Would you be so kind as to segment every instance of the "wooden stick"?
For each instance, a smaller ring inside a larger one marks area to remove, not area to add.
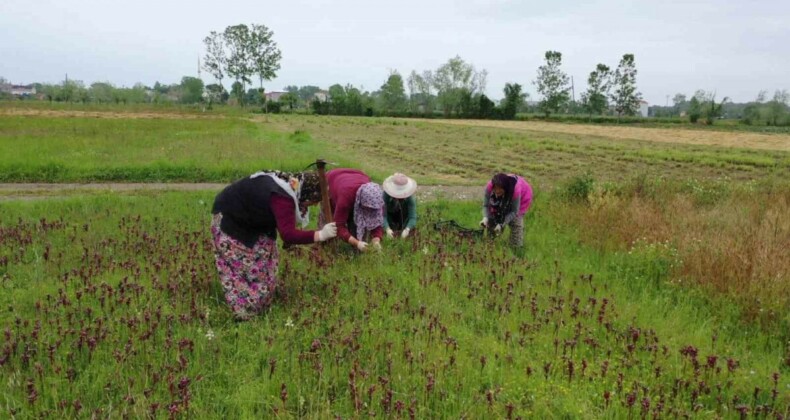
[[[325,169],[327,162],[323,159],[317,159],[316,164],[318,174],[321,193],[321,209],[324,221],[324,224],[333,222],[333,218],[328,191],[328,186]]]

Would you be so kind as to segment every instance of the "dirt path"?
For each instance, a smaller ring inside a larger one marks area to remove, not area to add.
[[[136,193],[150,191],[219,191],[227,184],[213,183],[101,183],[79,184],[13,183],[11,184],[0,184],[0,202],[18,200],[34,200],[71,197],[85,194],[111,192],[134,195]],[[453,186],[427,185],[418,187],[417,194],[418,199],[428,201],[439,199],[458,200],[476,200],[481,194],[482,186]]]
[[[452,120],[412,119],[416,122],[433,123],[468,126],[500,128],[518,130],[558,133],[587,136],[594,136],[627,140],[641,140],[666,143],[678,143],[696,145],[733,147],[768,150],[790,151],[790,134],[765,134],[749,132],[703,130],[680,128],[623,127],[617,126],[554,123],[550,122],[474,120]]]

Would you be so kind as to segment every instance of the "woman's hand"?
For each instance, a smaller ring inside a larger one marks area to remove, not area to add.
[[[325,224],[321,230],[315,232],[314,241],[317,242],[322,242],[337,236],[337,230],[335,222]]]
[[[401,238],[403,238],[403,239],[407,238],[410,232],[410,230],[409,228],[405,228],[401,233]]]

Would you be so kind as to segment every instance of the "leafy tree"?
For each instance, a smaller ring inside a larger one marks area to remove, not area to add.
[[[590,117],[594,114],[603,114],[608,107],[608,96],[611,85],[611,71],[609,67],[603,64],[598,64],[595,70],[590,73],[588,77],[588,90],[582,94],[582,103],[585,110],[589,113]]]
[[[445,114],[448,115],[455,111],[457,113],[461,112],[461,102],[464,98],[468,98],[472,95],[484,91],[487,77],[487,72],[484,70],[480,72],[476,71],[473,65],[464,61],[460,56],[456,56],[441,66],[434,72],[429,80],[431,84],[437,91],[437,99]]]
[[[639,105],[641,100],[641,93],[637,92],[636,83],[636,79],[637,71],[635,66],[633,54],[624,54],[614,74],[613,86],[615,90],[611,97],[618,116],[625,115],[635,115],[639,109]]]
[[[562,57],[562,53],[555,51],[546,51],[545,56],[546,64],[539,67],[537,77],[534,82],[538,91],[543,97],[538,107],[544,112],[547,117],[552,113],[558,113],[568,102],[570,98],[569,91],[569,78],[560,68]]]
[[[495,116],[496,107],[494,102],[490,100],[487,96],[483,94],[479,94],[477,102],[477,118],[487,119]]]
[[[716,103],[715,94],[714,92],[708,96],[703,104],[702,113],[705,117],[707,125],[713,125],[715,121],[723,116],[723,108],[725,104],[729,101],[728,97],[723,98],[720,103]]]
[[[522,86],[516,83],[512,84],[510,83],[506,83],[504,90],[505,97],[503,105],[502,116],[505,119],[514,119],[519,109],[524,102],[526,95],[522,93]]]
[[[697,93],[695,94],[689,102],[689,108],[688,113],[689,119],[691,123],[697,123],[697,122],[702,114],[702,105]]]
[[[115,89],[110,83],[104,82],[96,82],[91,85],[89,91],[90,100],[94,102],[101,103],[112,103],[114,98],[113,97],[113,93]]]
[[[319,87],[310,85],[306,85],[299,88],[298,93],[299,98],[306,102],[311,101],[315,96],[321,89]]]
[[[55,101],[60,95],[60,91],[61,87],[59,85],[49,84],[43,84],[40,90],[44,95],[50,102]]]
[[[392,71],[389,76],[386,82],[381,86],[380,95],[381,109],[386,112],[394,113],[403,111],[406,106],[406,98],[402,76],[396,71]]]
[[[429,71],[425,71],[422,75],[413,70],[408,79],[408,84],[410,95],[410,108],[412,112],[417,112],[421,110],[425,113],[431,113],[434,109],[434,97],[431,90],[431,85],[432,73]]]
[[[245,93],[244,89],[244,85],[241,82],[237,81],[232,84],[231,89],[231,97],[234,97],[241,104],[244,99]]]
[[[330,98],[331,104],[331,113],[337,115],[345,115],[346,107],[346,92],[342,85],[338,84],[335,84],[329,87],[328,92]]]
[[[250,32],[249,49],[250,47],[249,55],[252,62],[251,66],[255,74],[257,74],[260,82],[260,88],[263,89],[263,80],[268,81],[276,77],[276,72],[281,69],[280,62],[282,55],[276,43],[273,39],[273,33],[266,25],[252,24]]]
[[[229,95],[222,85],[218,84],[208,84],[205,88],[207,95],[208,109],[212,109],[213,103],[224,103],[228,100]]]
[[[180,85],[181,95],[180,102],[187,104],[192,104],[201,102],[203,98],[204,84],[202,80],[194,77],[184,76],[181,81]]]
[[[222,81],[224,77],[227,64],[227,57],[225,51],[225,42],[224,33],[218,33],[215,31],[211,31],[209,35],[203,41],[206,47],[206,54],[203,61],[203,68],[211,74],[217,81],[219,85],[222,85]]]
[[[65,80],[62,84],[57,96],[55,98],[56,101],[63,102],[87,102],[89,96],[87,90],[84,86],[83,82],[78,80]]]
[[[788,115],[788,105],[790,105],[790,93],[786,90],[776,90],[773,99],[767,103],[768,125],[779,126],[788,123],[786,122]]]
[[[287,93],[281,96],[279,100],[280,103],[288,106],[290,108],[289,109],[293,110],[296,105],[297,104],[299,99],[298,95],[294,92],[287,92]]]
[[[225,30],[223,34],[228,52],[226,64],[226,73],[235,79],[234,87],[237,83],[241,85],[237,91],[233,87],[231,91],[239,94],[234,94],[239,100],[240,105],[244,106],[244,93],[246,89],[246,84],[251,83],[250,77],[254,71],[251,51],[252,39],[252,35],[248,27],[242,23],[238,25],[228,26]]]

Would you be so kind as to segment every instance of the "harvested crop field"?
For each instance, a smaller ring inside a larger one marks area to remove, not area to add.
[[[447,124],[467,126],[502,128],[537,132],[558,133],[577,135],[603,137],[614,139],[641,140],[665,143],[674,143],[770,150],[790,151],[790,135],[782,134],[766,134],[746,132],[733,132],[691,129],[680,129],[637,127],[625,127],[601,125],[566,124],[549,122],[474,120],[414,120],[442,124]]]

